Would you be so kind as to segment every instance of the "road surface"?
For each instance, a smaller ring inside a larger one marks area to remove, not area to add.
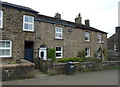
[[[36,78],[32,78],[20,80],[10,81],[5,81],[4,80],[3,85],[118,85],[118,70],[105,70],[103,71],[86,72],[82,72],[76,73],[73,75],[67,76],[69,75],[58,75],[56,76],[54,75],[55,76],[51,75],[53,76],[43,75],[37,75],[37,77]]]

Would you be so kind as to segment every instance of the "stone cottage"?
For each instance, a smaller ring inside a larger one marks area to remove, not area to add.
[[[109,56],[108,54],[110,61],[111,59],[113,60],[117,60],[115,59],[119,56],[120,58],[120,26],[119,26],[115,28],[117,29],[116,30],[115,34],[114,34],[110,37],[108,39],[108,44]],[[112,57],[113,57],[114,58],[112,58]]]
[[[0,2],[2,6],[2,8],[0,8],[0,32],[1,36],[0,45],[0,57],[1,57],[3,61],[7,61],[21,59],[25,59],[32,62],[38,58],[42,58],[46,60],[47,58],[47,52],[48,48],[55,48],[55,52],[56,58],[63,58],[76,57],[79,51],[85,51],[86,57],[93,57],[96,53],[98,58],[104,59],[103,50],[103,49],[107,49],[107,33],[97,29],[90,26],[89,20],[85,20],[85,24],[81,24],[82,18],[80,14],[79,14],[77,18],[75,18],[75,22],[72,22],[61,19],[61,15],[58,13],[53,17],[51,17],[39,14],[40,13],[30,8],[13,4],[5,2]]]

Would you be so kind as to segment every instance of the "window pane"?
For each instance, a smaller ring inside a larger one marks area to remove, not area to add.
[[[0,47],[5,47],[5,41],[0,41]]]
[[[85,40],[89,40],[89,38],[87,37],[85,37]]]
[[[5,50],[5,55],[10,55],[10,50],[6,49],[8,50]]]
[[[61,33],[57,33],[56,32],[55,37],[61,38]]]
[[[90,40],[90,33],[89,32],[85,32],[85,40],[88,41]]]
[[[25,22],[27,22],[32,23],[33,21],[33,17],[29,16],[25,16]]]
[[[32,24],[28,24],[28,29],[31,30],[32,30]]]
[[[61,47],[56,47],[56,51],[61,51]]]
[[[32,30],[33,25],[31,24],[29,24],[25,23],[25,29]]]
[[[25,29],[29,29],[28,25],[29,27],[29,25],[25,23]]]
[[[10,47],[10,42],[6,42],[6,47]]]
[[[29,17],[28,22],[32,23],[33,21],[33,17]]]
[[[63,28],[58,27],[54,28],[56,29],[56,32],[61,32],[61,29]]]
[[[61,57],[61,53],[56,53],[56,57]]]
[[[85,53],[86,57],[90,56],[90,48],[85,48]]]
[[[2,11],[0,11],[0,19],[2,15]]]
[[[90,36],[90,33],[89,32],[85,32],[85,36],[88,37]]]
[[[4,56],[4,50],[2,49],[0,49],[0,56]]]
[[[0,27],[2,25],[1,22],[1,18],[0,21]]]
[[[25,16],[25,22],[28,22],[28,18],[29,20],[28,16]]]

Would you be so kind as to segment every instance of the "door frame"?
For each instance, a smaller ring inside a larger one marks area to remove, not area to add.
[[[32,61],[29,62],[34,62],[34,41],[24,41],[24,60],[25,58],[25,52],[26,46],[26,42],[31,43],[32,43]],[[29,61],[29,60],[28,59],[28,61]]]
[[[45,52],[45,58],[42,59],[47,60],[47,46],[45,45],[41,45],[39,48],[39,52],[38,53],[40,59],[41,57],[41,52],[40,54],[41,51]]]

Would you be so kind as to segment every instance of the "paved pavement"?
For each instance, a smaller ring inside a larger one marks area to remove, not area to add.
[[[66,75],[65,75],[49,76],[44,74],[40,75],[39,73],[36,78],[25,79],[21,80],[9,81],[5,81],[4,80],[3,85],[118,85],[118,70],[105,70],[103,71],[87,72],[83,72],[75,73],[75,74],[70,76]]]

